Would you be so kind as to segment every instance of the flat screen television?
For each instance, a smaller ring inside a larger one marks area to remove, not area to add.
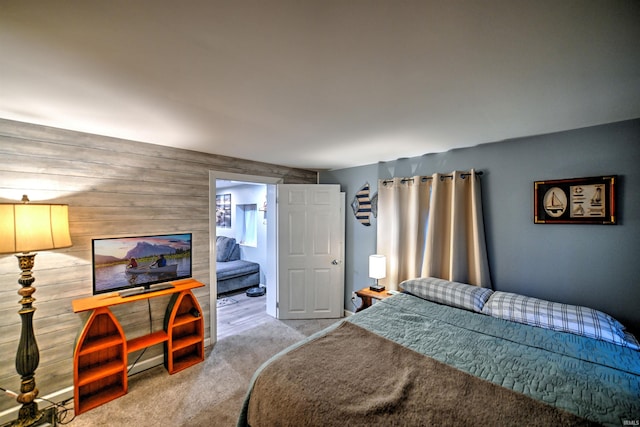
[[[182,234],[172,234],[120,237],[100,238],[92,239],[93,295],[98,294],[117,291],[132,288],[143,287],[148,290],[151,285],[181,279],[192,277],[192,233],[186,233]]]

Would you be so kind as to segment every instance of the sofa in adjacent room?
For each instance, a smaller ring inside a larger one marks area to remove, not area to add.
[[[232,292],[256,286],[260,284],[260,265],[257,263],[240,259],[240,247],[234,238],[222,236],[218,236],[216,240],[216,259],[217,293],[218,295]]]

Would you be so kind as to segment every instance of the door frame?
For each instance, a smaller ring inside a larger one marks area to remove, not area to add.
[[[215,170],[209,170],[209,254],[209,274],[209,291],[210,339],[213,346],[217,341],[217,309],[216,305],[217,297],[217,282],[215,264],[216,266],[216,248],[215,244],[216,238],[216,218],[215,209],[211,209],[212,203],[215,203],[216,197],[216,182],[218,179],[238,181],[265,184],[279,184],[283,183],[283,178],[255,175],[233,173]]]

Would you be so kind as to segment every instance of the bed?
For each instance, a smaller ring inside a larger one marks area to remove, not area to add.
[[[584,307],[572,306],[430,278],[406,281],[402,285],[406,292],[391,296],[281,352],[262,366],[254,375],[237,426],[335,426],[502,425],[638,425],[640,418],[640,353],[637,340],[617,321],[604,313]]]

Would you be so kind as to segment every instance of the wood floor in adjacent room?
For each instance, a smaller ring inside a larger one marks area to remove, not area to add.
[[[218,340],[234,335],[266,322],[273,318],[266,313],[266,295],[255,297],[249,297],[243,292],[225,295],[217,299],[226,298],[230,303],[217,308],[217,336]]]

